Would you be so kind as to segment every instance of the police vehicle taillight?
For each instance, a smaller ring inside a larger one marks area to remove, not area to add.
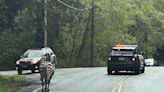
[[[111,61],[111,57],[109,57],[108,60]]]

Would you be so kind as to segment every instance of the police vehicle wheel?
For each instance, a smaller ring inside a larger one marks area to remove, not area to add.
[[[140,70],[135,70],[135,72],[134,70],[135,74],[140,74]]]
[[[112,74],[112,69],[108,68],[108,72],[107,70],[108,74],[108,75]]]
[[[141,73],[140,66],[140,62],[137,62],[135,70],[135,74],[140,74]]]
[[[116,70],[115,73],[116,74],[118,74],[120,72]]]
[[[139,74],[141,71],[139,67],[136,67],[135,71],[134,69],[135,74]]]
[[[108,75],[111,75],[112,73],[112,71],[108,71]]]
[[[144,73],[145,69],[145,67],[143,67],[143,70],[142,68],[141,73]]]

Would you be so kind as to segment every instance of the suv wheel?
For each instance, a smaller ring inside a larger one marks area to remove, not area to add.
[[[22,74],[22,70],[19,66],[17,71],[20,76]]]
[[[33,73],[35,73],[35,68],[32,68],[31,71]]]

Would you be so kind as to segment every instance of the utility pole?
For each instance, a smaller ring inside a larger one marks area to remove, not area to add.
[[[148,33],[146,29],[145,34],[145,57],[148,58]]]
[[[94,45],[94,29],[95,31],[94,26],[94,14],[95,12],[94,7],[95,9],[94,5],[94,1],[92,1],[92,5],[91,14],[91,45],[90,58],[90,66],[93,66],[93,60],[94,62],[93,58],[94,60],[94,54],[93,56],[94,53],[94,49],[93,51]]]
[[[44,47],[47,47],[47,0],[44,0]]]

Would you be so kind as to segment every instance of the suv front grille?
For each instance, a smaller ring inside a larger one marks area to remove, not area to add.
[[[30,65],[32,63],[28,61],[24,62],[20,62],[20,64],[25,65]]]

